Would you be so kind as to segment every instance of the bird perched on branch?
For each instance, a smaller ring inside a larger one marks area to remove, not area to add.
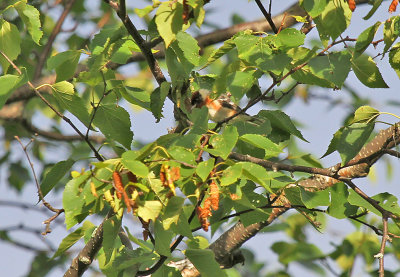
[[[223,121],[228,118],[238,113],[240,114],[231,120],[234,121],[247,121],[259,123],[262,121],[245,113],[242,113],[241,114],[242,109],[239,106],[232,102],[228,95],[223,94],[217,98],[213,100],[210,96],[212,92],[206,89],[200,89],[192,94],[191,102],[192,108],[200,108],[204,106],[208,107],[209,117],[212,121],[217,123]]]

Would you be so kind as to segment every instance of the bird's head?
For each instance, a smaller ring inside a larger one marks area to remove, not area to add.
[[[200,108],[205,105],[207,100],[209,97],[211,93],[212,92],[206,89],[199,89],[199,90],[194,92],[192,95],[191,102],[192,108]]]

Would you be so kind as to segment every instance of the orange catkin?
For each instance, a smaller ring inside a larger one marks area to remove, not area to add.
[[[351,11],[352,11],[353,13],[356,8],[356,4],[355,0],[348,0],[348,4]]]
[[[123,182],[122,184],[122,179],[119,173],[120,172],[114,171],[113,174],[114,185],[115,185],[117,197],[120,199],[123,197],[123,200],[127,208],[127,211],[130,212],[132,211],[132,207],[131,206],[129,197],[126,192],[125,193]]]
[[[217,184],[214,181],[210,183],[210,197],[206,200],[210,199],[209,202],[210,200],[211,207],[214,211],[218,210],[219,204],[219,189]]]
[[[391,13],[395,11],[396,11],[397,6],[399,1],[397,0],[392,0],[391,4],[390,5],[388,10],[390,14]]]
[[[122,194],[124,190],[124,186],[123,186],[121,177],[119,173],[120,172],[114,171],[113,174],[113,179],[116,190],[116,192],[118,199],[120,199],[122,198]]]

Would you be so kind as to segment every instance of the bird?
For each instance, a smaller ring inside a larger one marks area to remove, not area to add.
[[[241,108],[237,104],[233,103],[227,94],[223,94],[214,100],[210,96],[212,92],[206,89],[200,89],[192,94],[191,101],[192,108],[200,108],[204,106],[208,108],[209,119],[217,123],[222,122],[228,118],[238,113],[241,113],[232,119],[232,121],[241,121],[260,122],[260,120],[249,115],[243,112]]]

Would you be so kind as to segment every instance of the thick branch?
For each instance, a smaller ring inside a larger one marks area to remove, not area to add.
[[[22,126],[27,130],[32,133],[34,133],[48,139],[58,141],[64,141],[68,142],[75,141],[84,141],[85,139],[78,135],[67,135],[60,133],[48,131],[43,130],[38,128],[31,124],[28,120],[22,118],[21,122]],[[88,136],[88,140],[92,141],[98,144],[102,144],[105,142],[105,138],[101,136]]]
[[[309,190],[318,190],[327,188],[342,180],[354,189],[357,189],[349,179],[360,177],[365,177],[368,173],[370,167],[385,153],[385,149],[396,146],[400,141],[400,133],[398,123],[387,129],[380,131],[378,135],[363,147],[358,154],[344,167],[340,169],[340,164],[334,166],[326,169],[315,168],[300,166],[295,166],[263,160],[246,155],[235,153],[231,153],[229,158],[242,161],[247,161],[256,163],[268,169],[275,170],[285,170],[291,172],[297,172],[295,171],[310,173],[315,175],[307,179],[300,181],[296,186],[301,186]],[[273,220],[286,211],[290,206],[290,204],[282,193],[277,200],[277,205],[283,205],[289,207],[272,209],[272,213],[268,220],[253,224],[246,227],[240,222],[236,224],[217,239],[210,247],[214,252],[216,259],[223,267],[231,267],[238,262],[234,260],[236,250],[244,243],[257,234],[263,228],[271,224]],[[397,217],[388,212],[381,207],[370,198],[364,195],[367,201],[369,202],[386,216]]]
[[[105,221],[115,214],[111,211],[107,215],[103,221],[98,227],[84,247],[79,253],[77,257],[74,258],[69,268],[64,275],[64,277],[74,277],[81,276],[85,272],[92,262],[94,260],[95,256],[102,246],[103,238],[103,225]]]

